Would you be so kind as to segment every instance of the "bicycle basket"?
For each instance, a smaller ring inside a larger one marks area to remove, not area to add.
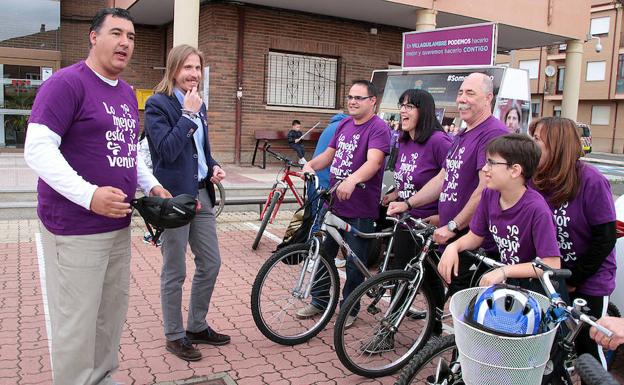
[[[463,320],[464,313],[471,300],[485,288],[476,287],[460,291],[453,295],[450,302],[450,308],[462,372],[463,379],[466,385],[515,385],[540,384],[544,370],[550,354],[552,344],[556,334],[557,327],[540,334],[518,337],[510,337],[493,334],[470,325]],[[535,292],[530,292],[544,310],[550,306],[548,298]]]

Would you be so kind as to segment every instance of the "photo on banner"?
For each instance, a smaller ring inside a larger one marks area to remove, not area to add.
[[[510,133],[528,133],[528,129],[530,114],[530,101],[501,98],[498,99],[494,108],[493,115],[504,123]]]

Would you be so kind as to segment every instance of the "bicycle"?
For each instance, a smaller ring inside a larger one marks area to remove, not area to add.
[[[291,177],[296,177],[305,180],[303,173],[295,171],[291,171],[291,167],[300,168],[303,166],[294,163],[285,156],[270,150],[270,145],[267,145],[264,150],[285,164],[278,174],[278,178],[272,187],[268,195],[260,215],[261,223],[258,231],[252,245],[252,249],[256,250],[259,244],[267,224],[272,223],[285,197],[287,191],[290,189],[300,207],[304,205],[305,189],[304,184],[304,194],[299,194],[295,186]]]
[[[254,321],[259,330],[271,341],[284,345],[293,345],[305,342],[319,333],[331,319],[338,302],[340,282],[334,260],[327,257],[320,248],[329,234],[341,246],[347,250],[347,260],[355,266],[367,279],[373,275],[355,254],[341,236],[339,231],[346,231],[368,239],[390,237],[389,246],[379,270],[386,270],[392,246],[393,236],[400,222],[395,218],[388,218],[394,226],[379,232],[363,233],[330,212],[333,202],[332,196],[340,181],[328,191],[320,191],[314,199],[322,199],[328,202],[328,207],[318,214],[319,229],[307,242],[287,246],[272,255],[261,267],[252,287],[251,306]],[[298,309],[311,303],[313,289],[327,289],[327,295],[315,297],[325,308],[319,316],[301,319],[295,314]]]
[[[408,363],[412,356],[421,349],[431,336],[434,322],[441,322],[446,317],[434,309],[434,295],[427,286],[422,284],[425,272],[424,264],[428,262],[443,286],[447,285],[436,269],[439,259],[432,237],[436,227],[406,214],[402,217],[407,218],[406,227],[414,239],[420,239],[422,248],[407,265],[404,270],[393,270],[384,272],[358,286],[345,302],[340,310],[334,329],[334,345],[338,357],[344,366],[354,373],[371,378],[384,376],[395,372]],[[358,318],[358,326],[346,327],[347,316],[354,312],[357,305],[361,303]],[[495,266],[500,263],[483,256],[481,260],[489,266]]]
[[[561,298],[553,286],[551,278],[559,278],[564,279],[570,275],[570,271],[565,269],[557,270],[549,267],[536,258],[532,265],[544,271],[540,278],[540,282],[544,290],[549,297],[550,306],[547,313],[552,319],[555,325],[564,325],[556,331],[555,340],[550,351],[550,355],[543,374],[541,384],[546,385],[559,385],[576,383],[573,379],[576,356],[574,350],[574,341],[584,323],[595,326],[608,335],[612,334],[597,324],[582,311],[587,302],[579,298],[575,299],[572,307],[567,305]],[[402,371],[399,379],[395,385],[419,384],[436,385],[443,385],[464,384],[461,367],[458,357],[458,352],[454,334],[440,338],[434,339],[417,354]],[[498,378],[496,383],[502,383],[502,378]],[[527,354],[527,352],[515,352],[515,354]],[[498,352],[500,356],[507,356],[503,353]]]

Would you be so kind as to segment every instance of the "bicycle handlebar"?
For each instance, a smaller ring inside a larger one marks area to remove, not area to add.
[[[462,252],[478,261],[479,261],[484,263],[490,267],[502,267],[507,265],[486,256],[486,253],[484,249],[480,248],[475,252],[466,250]]]
[[[550,277],[565,279],[571,276],[571,271],[567,269],[555,269],[547,265],[537,256],[533,262],[533,265],[543,270],[540,280],[550,298],[551,302],[556,306],[563,309],[567,313],[574,319],[588,324],[594,327],[609,337],[613,334],[611,331],[596,323],[596,319],[585,314],[581,310],[566,304],[561,298],[557,291],[555,290]]]
[[[264,151],[270,154],[277,159],[287,164],[287,166],[298,168],[302,168],[303,166],[299,164],[295,163],[294,163],[288,158],[286,156],[271,150],[270,149],[271,146],[268,144],[264,147]]]

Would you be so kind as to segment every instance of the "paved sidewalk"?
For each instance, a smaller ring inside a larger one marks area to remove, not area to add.
[[[200,345],[204,357],[200,362],[190,363],[180,360],[165,350],[159,292],[161,257],[159,250],[142,242],[143,228],[141,220],[135,218],[133,225],[130,303],[120,349],[120,371],[113,377],[123,384],[151,384],[225,372],[238,384],[392,384],[396,379],[391,377],[375,380],[366,379],[352,374],[341,365],[333,350],[333,334],[331,326],[307,343],[292,347],[278,345],[266,339],[255,326],[250,312],[250,294],[253,281],[260,266],[275,247],[276,243],[265,237],[255,253],[250,247],[256,232],[246,223],[257,223],[257,213],[227,213],[219,218],[218,231],[223,262],[209,313],[209,321],[214,328],[232,336],[232,344],[220,347]],[[17,220],[13,221],[0,221],[0,347],[0,385],[50,384],[51,376],[47,335],[37,254],[36,235],[39,231],[38,220]],[[269,230],[280,237],[293,212],[280,212],[278,223],[269,226]],[[194,269],[193,261],[187,258],[187,275],[192,276]],[[188,303],[189,285],[185,285],[184,303]]]

